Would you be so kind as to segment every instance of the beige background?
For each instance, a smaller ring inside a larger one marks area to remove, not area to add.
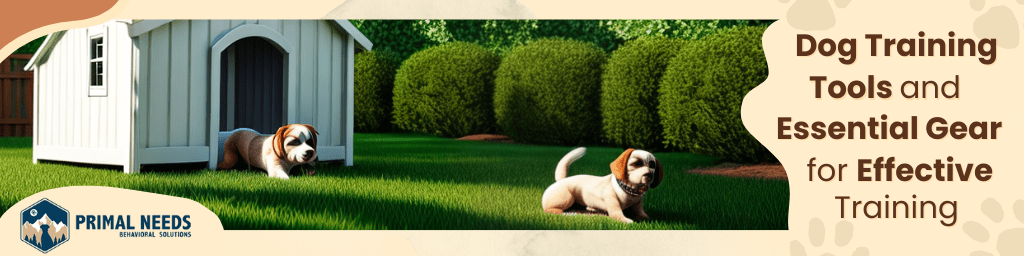
[[[1024,7],[1012,1],[981,1],[985,7],[979,11],[972,9],[967,1],[944,2],[920,1],[854,1],[845,8],[833,8],[836,19],[834,27],[820,31],[802,31],[793,27],[812,27],[816,24],[800,23],[828,19],[820,17],[802,18],[795,23],[793,12],[815,9],[795,9],[768,29],[763,40],[770,67],[770,78],[744,98],[743,121],[752,133],[781,159],[791,180],[790,229],[787,240],[794,240],[806,249],[809,256],[829,252],[838,255],[851,254],[857,247],[866,247],[873,255],[912,254],[967,255],[978,250],[996,254],[1021,253],[1019,232],[1000,235],[1003,230],[1023,227],[1024,212],[1012,213],[1011,204],[1024,205],[1020,187],[1022,176],[1014,160],[1019,159],[1021,136],[1019,109],[1021,50],[1014,48],[1022,25],[1014,18],[1006,19],[986,14],[991,7],[1004,5],[1016,12],[1024,11]],[[881,34],[887,38],[918,38],[917,32],[924,31],[927,38],[948,38],[947,31],[955,31],[958,37],[977,38],[974,28],[995,29],[999,44],[997,61],[991,65],[983,65],[974,57],[873,57],[869,55],[870,46],[863,34]],[[915,114],[919,119],[919,140],[777,140],[777,118],[785,116],[804,121],[866,121],[886,113],[890,121],[907,120]],[[853,240],[843,248],[837,247],[833,237],[839,217],[839,202],[834,196],[850,196],[854,200],[885,200],[886,193],[894,200],[912,200],[911,195],[916,194],[919,200],[957,201],[957,224],[951,227],[941,226],[938,219],[879,219],[851,218],[847,203],[847,219],[853,226]],[[898,163],[930,163],[953,155],[957,163],[988,163],[995,169],[991,181],[945,182],[931,181],[857,182],[855,169],[857,159],[872,159],[895,156]],[[906,99],[899,96],[888,99],[814,98],[814,87],[808,76],[824,76],[845,81],[866,80],[868,75],[893,82],[895,88],[907,80],[934,80],[940,83],[960,75],[960,99]],[[942,117],[949,121],[1003,121],[997,140],[950,139],[936,140],[926,137],[924,123],[931,117]],[[795,34],[808,33],[818,38],[858,38],[858,60],[852,65],[840,64],[838,56],[826,57],[819,55],[797,57],[795,51]],[[842,182],[808,181],[808,159],[817,156],[817,164],[849,164]],[[819,218],[824,224],[824,244],[820,247],[810,246],[810,219]],[[992,197],[999,204],[994,211],[1005,215],[998,224],[981,213],[981,202]],[[965,234],[965,224],[970,222],[982,227],[978,232],[991,234],[986,242],[975,241]],[[1009,239],[1018,247],[1007,246]]]
[[[1019,158],[1020,133],[1021,53],[1017,46],[1024,6],[1013,0],[914,1],[800,0],[706,1],[519,1],[538,18],[683,19],[782,19],[770,27],[763,38],[771,72],[768,80],[749,94],[743,105],[744,122],[750,131],[781,159],[791,177],[790,231],[209,231],[209,240],[193,239],[157,244],[141,240],[106,239],[78,236],[50,254],[81,252],[134,254],[140,252],[175,254],[179,251],[285,253],[293,254],[305,249],[338,254],[431,255],[469,254],[530,255],[577,252],[603,254],[706,254],[841,255],[897,255],[914,254],[967,255],[977,251],[1006,256],[1020,250],[999,241],[1019,241],[1024,222],[1024,193],[1019,189],[1023,176],[1013,161]],[[84,27],[110,19],[147,18],[322,18],[340,5],[343,1],[174,1],[122,0],[110,11],[89,20],[46,26],[19,37],[12,45],[20,45],[31,39],[61,29]],[[910,141],[796,140],[776,140],[777,117],[788,116],[804,121],[863,121],[886,113],[892,121],[920,117],[919,139]],[[845,81],[865,80],[868,74],[899,84],[906,80],[948,80],[960,74],[960,99],[815,99],[809,76],[822,75]],[[856,159],[895,156],[898,163],[927,163],[953,155],[958,163],[989,163],[994,169],[992,181],[946,182],[855,182]],[[925,31],[929,37],[945,38],[950,29],[960,37],[997,37],[1002,48],[998,49],[998,62],[987,66],[970,57],[870,57],[865,33],[879,33],[888,38],[917,38],[917,31]],[[839,234],[852,237],[848,245],[838,246],[835,241],[839,212],[837,196],[850,196],[855,200],[883,200],[886,193],[894,200],[908,200],[913,193],[923,200],[957,200],[958,220],[954,227],[941,226],[938,219],[845,219],[853,230]],[[163,207],[159,200],[178,201],[181,210],[206,211],[190,200],[112,189],[85,193],[66,188],[42,192],[13,207],[18,211],[44,195],[75,211],[92,206],[73,203],[97,205],[130,202],[122,198],[147,197],[146,207]],[[924,137],[924,121],[935,116],[962,121],[1003,121],[998,140],[933,140]],[[808,33],[818,38],[858,38],[858,58],[855,64],[843,65],[834,57],[796,57],[795,34]],[[818,164],[849,164],[842,182],[807,182],[807,160],[815,156]],[[0,239],[0,246],[19,254],[34,253],[17,239]],[[1004,216],[997,222],[982,214],[982,201],[992,198],[987,207]],[[965,234],[965,225],[972,232],[991,234],[982,243]],[[811,233],[811,219],[819,220],[823,227]],[[0,55],[8,55],[16,46],[4,46]],[[443,18],[446,13],[427,13],[424,17]],[[0,223],[13,225],[6,213]],[[458,6],[455,1],[442,1],[437,4]],[[300,245],[311,243],[325,245],[312,248]],[[818,247],[811,241],[824,239]],[[124,212],[141,211],[125,207]]]

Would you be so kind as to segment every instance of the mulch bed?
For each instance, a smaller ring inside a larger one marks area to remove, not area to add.
[[[471,135],[463,137],[456,139],[457,140],[480,141],[494,142],[505,143],[514,143],[514,141],[510,138],[508,136],[495,134],[474,134],[476,135]]]
[[[749,165],[744,165],[733,163],[725,163],[712,167],[694,169],[687,171],[690,173],[708,175],[718,175],[734,177],[769,179],[788,180],[788,178],[784,168],[780,163],[765,163]]]

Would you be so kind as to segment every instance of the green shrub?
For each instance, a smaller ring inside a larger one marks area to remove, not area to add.
[[[742,27],[728,30],[686,44],[675,59],[671,61],[661,83],[659,112],[666,142],[675,148],[688,149],[695,153],[723,157],[732,161],[753,162],[775,160],[774,156],[746,130],[741,120],[741,106],[744,96],[768,77],[768,68],[763,49],[761,38],[766,27]]]
[[[612,54],[602,76],[601,111],[604,137],[609,143],[619,146],[654,150],[661,148],[662,125],[658,115],[658,88],[667,65],[679,51],[684,44],[684,40],[661,37],[645,37],[629,42]]]
[[[498,124],[506,135],[519,142],[572,145],[594,142],[600,133],[599,99],[601,66],[606,62],[605,53],[594,44],[564,39],[542,39],[533,43],[513,49],[503,61],[497,72],[497,76],[494,99],[494,109]]]
[[[356,132],[385,132],[391,130],[392,97],[395,76],[399,65],[398,57],[393,53],[385,50],[378,50],[360,53],[355,56],[354,93],[355,102],[354,119]]]
[[[490,132],[495,128],[493,112],[494,73],[501,61],[497,55],[475,44],[459,42],[431,47],[415,53],[403,62],[395,77],[394,98],[394,122],[399,128],[449,137],[459,137],[472,134]]]

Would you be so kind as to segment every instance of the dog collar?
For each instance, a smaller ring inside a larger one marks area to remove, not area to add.
[[[643,195],[645,194],[647,185],[646,184],[642,184],[637,186],[630,186],[626,184],[622,181],[616,178],[615,180],[620,188],[626,193],[632,196],[638,197]]]

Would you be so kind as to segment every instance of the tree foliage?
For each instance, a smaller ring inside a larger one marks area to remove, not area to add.
[[[42,44],[46,37],[47,36],[43,36],[33,40],[17,49],[12,53],[14,54],[34,54]]]
[[[543,38],[563,38],[592,43],[609,53],[628,41],[644,36],[679,38],[691,40],[698,39],[723,29],[741,26],[766,25],[772,21],[754,20],[352,20],[353,24],[373,42],[375,48],[391,50],[404,59],[416,51],[438,44],[455,41],[471,42],[504,56],[515,47],[525,45]]]

